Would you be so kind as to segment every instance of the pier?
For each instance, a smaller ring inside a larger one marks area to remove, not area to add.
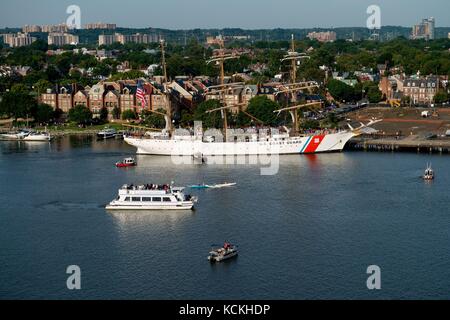
[[[389,137],[383,136],[384,137],[370,136],[362,136],[354,138],[348,143],[348,149],[353,150],[375,151],[394,152],[406,152],[429,153],[443,153],[447,154],[450,153],[450,137],[431,138],[427,139],[417,135],[412,135],[407,137],[401,137],[393,136]]]

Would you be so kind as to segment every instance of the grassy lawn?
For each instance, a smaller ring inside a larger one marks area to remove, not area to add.
[[[49,126],[48,125],[47,130],[51,132],[62,132],[60,133],[69,132],[77,132],[81,133],[85,132],[100,131],[106,127],[112,128],[118,130],[118,131],[126,129],[122,126],[122,124],[113,123],[100,125],[96,125],[88,126],[85,128],[80,128],[77,124],[73,123],[66,123],[68,124],[57,126]],[[39,127],[35,129],[41,130],[45,130],[45,128],[43,127]]]

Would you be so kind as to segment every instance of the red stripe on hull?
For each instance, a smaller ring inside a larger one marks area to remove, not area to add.
[[[310,142],[306,149],[305,148],[304,153],[315,153],[318,148],[324,139],[325,137],[325,135],[319,135],[313,137]]]

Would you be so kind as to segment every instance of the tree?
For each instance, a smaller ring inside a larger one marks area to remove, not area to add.
[[[80,124],[84,124],[90,122],[92,119],[93,115],[89,108],[87,106],[83,105],[77,105],[69,111],[69,120],[76,123]]]
[[[137,113],[133,110],[125,110],[122,114],[122,120],[137,120],[138,118],[138,117]]]
[[[381,101],[382,99],[382,93],[377,86],[370,86],[368,90],[367,96],[370,103],[377,103]]]
[[[144,110],[141,115],[141,119],[142,119],[144,124],[150,127],[160,129],[164,129],[166,125],[165,118],[165,117],[159,114],[156,114],[147,110]],[[157,112],[165,114],[165,110],[161,109],[158,109]]]
[[[449,94],[447,92],[440,90],[442,91],[437,92],[434,98],[434,102],[438,104],[441,104],[445,102],[448,102],[450,98]]]
[[[198,105],[194,113],[194,121],[202,121],[204,127],[209,128],[219,128],[223,126],[223,122],[220,111],[211,113],[205,113],[209,110],[216,109],[222,107],[222,105],[220,101],[213,99],[202,102]]]
[[[280,108],[277,102],[275,102],[269,99],[265,95],[261,95],[255,97],[250,100],[246,111],[253,116],[260,120],[264,122],[265,125],[275,126],[279,124],[279,120],[274,112]]]
[[[120,108],[116,106],[113,110],[112,113],[114,119],[117,120],[121,118],[121,110]]]
[[[52,107],[46,104],[38,104],[32,111],[31,109],[31,114],[35,121],[35,122],[40,123],[48,123],[52,120],[54,119],[55,113]]]
[[[48,80],[44,79],[41,79],[34,83],[34,87],[35,91],[39,94],[45,93],[47,89],[52,87],[52,85]]]
[[[108,114],[109,116],[108,109],[105,107],[104,107],[100,110],[100,114],[99,117],[101,121],[106,122],[108,119]]]
[[[35,108],[37,102],[33,97],[26,93],[22,92],[19,86],[15,86],[16,90],[12,90],[3,94],[2,99],[0,103],[0,115],[6,115],[4,116],[12,117],[16,120],[27,116],[31,114],[31,110]]]
[[[333,79],[329,81],[327,86],[328,90],[332,96],[336,99],[340,101],[350,101],[354,100],[355,96],[355,89],[341,81],[334,79]]]

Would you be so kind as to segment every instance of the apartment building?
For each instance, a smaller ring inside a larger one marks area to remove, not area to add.
[[[435,76],[431,76],[423,78],[417,77],[413,77],[405,79],[403,83],[403,92],[404,96],[410,97],[413,104],[428,104],[433,102],[434,98],[440,87],[440,81],[439,77]]]
[[[332,42],[336,41],[337,37],[337,36],[336,32],[332,31],[329,31],[325,32],[312,32],[308,33],[307,38],[314,40],[314,39],[319,41],[320,42]]]
[[[120,44],[133,43],[146,44],[158,42],[160,37],[155,34],[144,34],[138,33],[129,35],[119,34],[121,33],[116,33],[112,35],[99,35],[98,40],[99,45],[110,45],[114,43],[122,43]]]
[[[84,29],[89,30],[94,30],[98,29],[103,30],[101,29],[108,30],[115,30],[117,26],[115,25],[117,24],[105,23],[100,22],[96,23],[90,23],[85,25],[84,28]]]
[[[27,33],[17,33],[13,34],[4,34],[2,35],[3,39],[3,42],[13,48],[31,45],[31,44],[37,40],[37,38],[31,36]]]
[[[432,16],[431,18],[423,19],[422,22],[414,26],[413,25],[411,38],[414,39],[420,39],[431,40],[435,39],[435,20]]]
[[[79,43],[79,37],[76,35],[65,33],[50,33],[48,36],[48,44],[51,45],[61,46],[68,45],[75,45]]]
[[[25,33],[35,33],[42,32],[42,30],[41,26],[35,25],[26,25],[22,27],[22,32]]]

